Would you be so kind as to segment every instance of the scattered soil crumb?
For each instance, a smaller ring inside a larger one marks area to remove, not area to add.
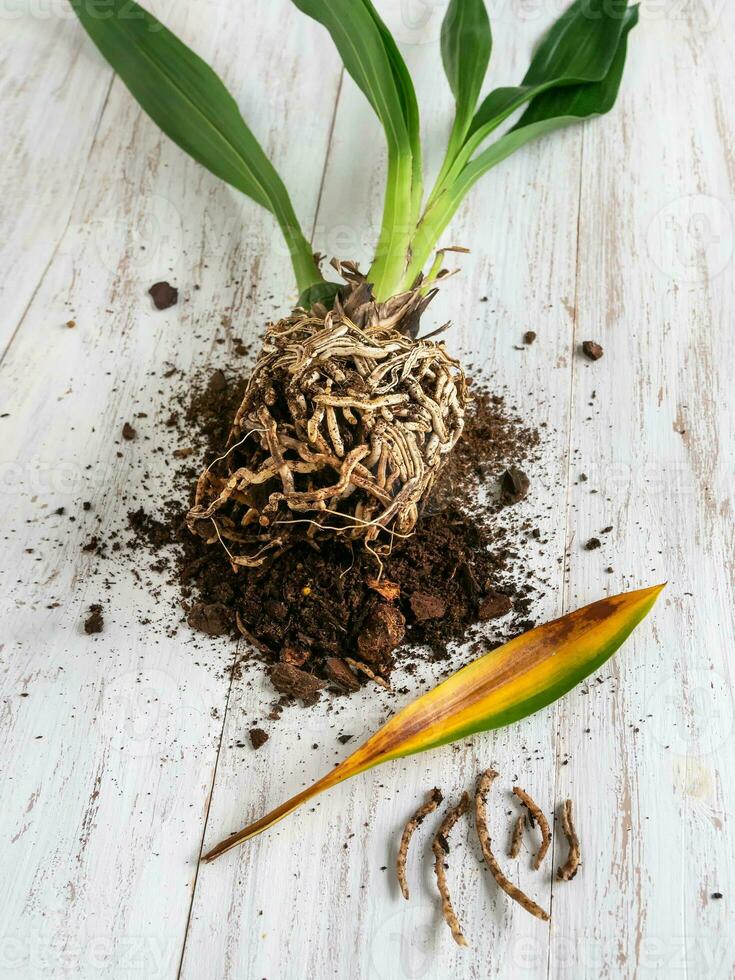
[[[510,466],[503,475],[502,480],[502,488],[506,499],[508,503],[516,503],[522,500],[527,496],[530,485],[530,481],[526,473],[516,466]]]
[[[300,699],[305,706],[315,703],[318,699],[321,691],[325,686],[324,682],[313,675],[289,664],[281,663],[273,667],[270,673],[271,681],[276,690],[285,695]]]
[[[381,602],[374,602],[364,618],[357,636],[357,649],[362,659],[370,664],[379,664],[388,659],[391,653],[401,642],[405,635],[405,617],[397,607]]]
[[[89,606],[88,616],[84,623],[84,627],[85,633],[89,635],[100,633],[104,630],[104,619],[101,604],[96,603]]]
[[[249,735],[252,746],[254,750],[258,749],[268,741],[269,736],[263,729],[257,728],[250,729]]]
[[[195,603],[186,619],[189,625],[211,636],[220,636],[230,633],[233,619],[231,610],[222,603]]]
[[[602,357],[604,352],[602,346],[595,342],[590,340],[587,340],[582,342],[582,352],[589,360],[596,361]]]
[[[164,310],[171,307],[177,303],[178,299],[178,292],[177,288],[172,286],[166,281],[160,281],[152,285],[149,290],[155,306],[159,310]]]
[[[332,657],[325,660],[325,672],[328,678],[336,683],[341,687],[349,691],[357,691],[361,686],[358,678],[349,667],[347,663],[340,658]]]
[[[482,599],[479,606],[478,613],[479,619],[484,621],[498,618],[507,614],[512,608],[512,599],[507,595],[500,592],[491,592]]]
[[[423,622],[434,619],[442,619],[446,613],[446,602],[441,597],[424,592],[416,591],[410,596],[410,605],[417,622]]]

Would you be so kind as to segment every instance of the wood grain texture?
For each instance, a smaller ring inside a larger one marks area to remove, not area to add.
[[[580,255],[575,340],[596,339],[605,349],[604,359],[593,364],[576,355],[572,404],[572,463],[590,476],[588,482],[572,486],[569,525],[574,531],[565,601],[570,608],[588,601],[606,588],[613,592],[654,581],[670,582],[649,628],[636,633],[588,694],[573,693],[558,705],[559,750],[572,760],[558,771],[556,798],[574,798],[585,863],[573,886],[554,883],[555,933],[551,959],[551,973],[564,976],[733,976],[733,914],[726,897],[733,891],[733,630],[733,375],[735,354],[721,341],[733,319],[732,112],[723,111],[723,93],[731,88],[734,71],[722,41],[735,26],[733,11],[722,9],[717,29],[704,34],[698,18],[643,16],[643,41],[633,45],[628,84],[608,125],[585,129],[583,186],[580,209]],[[594,534],[604,539],[602,549],[585,553],[582,543]],[[667,67],[646,55],[646,47],[667,53]]]
[[[735,242],[732,11],[651,4],[643,11],[619,105],[609,117],[533,144],[490,174],[464,205],[443,241],[472,247],[431,311],[436,323],[455,321],[450,339],[473,369],[546,433],[546,450],[523,508],[549,541],[530,562],[541,589],[534,614],[544,620],[606,593],[668,579],[671,584],[653,615],[596,680],[517,726],[367,772],[213,865],[198,867],[199,850],[314,780],[349,751],[337,734],[369,735],[397,702],[380,692],[285,715],[257,754],[237,743],[266,712],[273,694],[255,667],[230,684],[231,648],[181,626],[173,590],[156,603],[121,560],[104,590],[81,546],[97,530],[118,527],[118,511],[147,501],[166,469],[159,442],[166,368],[229,364],[233,336],[251,335],[294,298],[286,255],[269,218],[187,160],[153,128],[110,74],[73,22],[40,22],[30,14],[0,22],[13,44],[2,57],[3,133],[12,150],[3,161],[0,257],[6,286],[0,340],[14,338],[0,370],[0,445],[4,522],[0,672],[2,726],[0,975],[132,978],[465,978],[732,977],[735,967],[733,911],[733,599],[733,246]],[[285,0],[248,0],[244,13],[217,0],[151,6],[222,73],[285,178],[316,249],[365,261],[379,221],[384,163],[383,139],[362,96],[341,72],[328,39]],[[457,825],[448,875],[470,950],[457,950],[442,922],[428,850],[443,807],[417,832],[409,862],[411,903],[403,902],[392,872],[400,829],[428,788],[439,784],[452,802],[491,764],[500,772],[489,828],[505,854],[513,783],[520,782],[549,814],[568,795],[574,800],[584,866],[571,884],[551,879],[565,852],[559,837],[541,872],[533,873],[528,852],[503,867],[553,915],[548,927],[508,903],[488,877],[470,824]],[[431,171],[436,170],[452,107],[437,53],[442,4],[385,0],[380,3],[417,80]],[[557,9],[490,5],[495,38],[492,83],[512,83],[522,76],[532,44]],[[182,285],[181,303],[166,313],[152,312],[145,289],[159,277]],[[94,640],[80,630],[86,608],[102,594],[108,627]],[[578,354],[582,339],[599,340],[605,357],[593,365]],[[123,445],[119,428],[133,420],[140,438]],[[527,328],[539,334],[532,348],[515,350]],[[604,539],[597,552],[581,547],[592,534]],[[133,607],[148,613],[154,626],[142,628]]]
[[[39,3],[34,16],[20,5],[6,4],[0,16],[0,144],[4,148],[0,184],[0,307],[3,313],[0,328],[0,351],[4,350],[20,322],[65,232],[112,81],[112,72],[95,54],[72,21],[55,16],[51,8]]]
[[[416,836],[409,865],[413,900],[404,904],[392,871],[401,827],[428,787],[440,785],[448,802],[472,785],[478,770],[493,765],[504,778],[491,814],[492,832],[505,839],[512,780],[520,775],[535,798],[551,803],[553,767],[548,713],[514,727],[371,771],[331,792],[257,841],[200,870],[181,976],[195,979],[209,963],[219,977],[295,976],[293,963],[315,976],[389,977],[502,976],[525,943],[548,942],[548,930],[519,909],[510,907],[482,867],[482,855],[468,822],[455,827],[449,885],[472,951],[458,950],[443,923],[430,864],[430,837],[442,819],[437,811]],[[557,444],[567,447],[573,326],[569,310],[574,298],[581,131],[569,131],[498,169],[467,202],[444,241],[472,245],[473,255],[461,256],[461,270],[432,305],[431,323],[455,322],[449,341],[514,406],[533,394],[533,424],[546,424],[551,437],[544,465],[531,474],[539,497],[521,505],[532,520],[542,512],[541,528],[550,539],[547,554],[563,553],[566,464]],[[358,741],[371,734],[396,700],[372,694],[350,699],[335,716],[316,710],[283,716],[268,745],[253,756],[235,746],[245,719],[263,718],[270,692],[258,673],[234,684],[208,823],[208,846],[320,776],[350,749],[335,742],[342,730]],[[346,79],[341,91],[314,245],[330,254],[348,247],[364,263],[380,219],[384,153],[380,129],[359,91]],[[424,110],[424,125],[433,135],[427,168],[437,170],[441,149],[437,133],[451,124],[451,98],[441,70],[438,47],[439,9],[427,21],[403,21],[406,9],[397,3],[381,5],[404,49]],[[521,77],[539,24],[500,24],[493,80]],[[532,570],[548,581],[536,612],[541,619],[557,614],[562,593],[562,567],[545,568],[540,560]],[[526,889],[548,906],[551,875],[537,875],[523,859],[508,866]],[[516,351],[525,330],[533,328],[540,337],[530,350]],[[302,929],[293,918],[316,906],[322,911]],[[422,678],[400,675],[395,684],[416,692]],[[527,221],[521,222],[515,204],[519,198],[531,199]],[[543,230],[554,224],[558,233],[552,238]],[[227,914],[211,916],[211,908],[227,909]],[[561,166],[569,179],[554,179]],[[277,893],[263,885],[276,880]]]
[[[9,415],[3,419],[0,471],[3,476],[2,646],[3,769],[1,818],[2,972],[12,976],[171,977],[178,972],[227,700],[232,652],[230,642],[203,642],[184,627],[178,596],[169,589],[158,601],[148,594],[132,561],[120,560],[95,577],[96,560],[81,548],[96,532],[111,545],[110,532],[125,528],[127,510],[146,501],[167,470],[158,434],[165,426],[164,374],[171,365],[187,368],[232,356],[232,334],[254,328],[250,289],[254,278],[279,296],[292,291],[289,261],[276,240],[272,219],[203,171],[162,137],[117,82],[110,94],[67,227],[47,271],[35,268],[40,284],[0,370],[0,402]],[[207,2],[161,11],[220,70],[298,196],[304,221],[312,223],[340,71],[336,57],[315,58],[314,33],[289,31],[276,64],[237,10],[224,3]],[[271,38],[298,16],[289,4],[253,3],[251,12]],[[146,289],[164,276],[181,287],[180,304],[163,314],[154,310]],[[81,629],[90,602],[104,604],[105,632],[90,638]],[[311,150],[307,161],[287,141],[297,122]],[[94,86],[102,60],[88,47],[86,85]],[[125,420],[138,430],[136,442],[120,439]],[[47,97],[44,87],[28,91],[29,106]],[[70,61],[75,57],[77,36],[71,35]],[[298,70],[299,92],[290,91]]]

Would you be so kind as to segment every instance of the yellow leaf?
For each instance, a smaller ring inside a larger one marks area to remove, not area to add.
[[[425,751],[477,732],[504,726],[525,717],[554,701],[603,664],[613,654],[652,607],[664,586],[658,586],[604,598],[511,640],[494,651],[474,661],[398,712],[357,750],[323,778],[254,823],[217,845],[203,858],[206,862],[264,831],[317,794],[346,779],[387,760]]]

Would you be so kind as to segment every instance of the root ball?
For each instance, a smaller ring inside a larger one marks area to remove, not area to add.
[[[373,545],[374,550],[390,548],[393,538],[411,534],[420,509],[463,429],[467,390],[464,373],[439,342],[413,338],[421,312],[432,297],[418,288],[379,305],[371,297],[370,288],[354,267],[343,263],[340,270],[349,282],[333,310],[300,310],[269,328],[242,403],[235,417],[226,455],[202,473],[187,521],[192,531],[227,548],[234,565],[259,566],[297,529],[312,536],[337,534]]]

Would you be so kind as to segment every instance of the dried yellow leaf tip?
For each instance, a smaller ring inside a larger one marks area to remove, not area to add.
[[[535,712],[559,698],[607,661],[654,605],[663,585],[605,598],[519,636],[463,668],[401,709],[358,749],[317,782],[209,851],[203,859],[208,862],[240,843],[259,834],[321,792],[380,763],[438,747],[469,735],[508,725]]]

